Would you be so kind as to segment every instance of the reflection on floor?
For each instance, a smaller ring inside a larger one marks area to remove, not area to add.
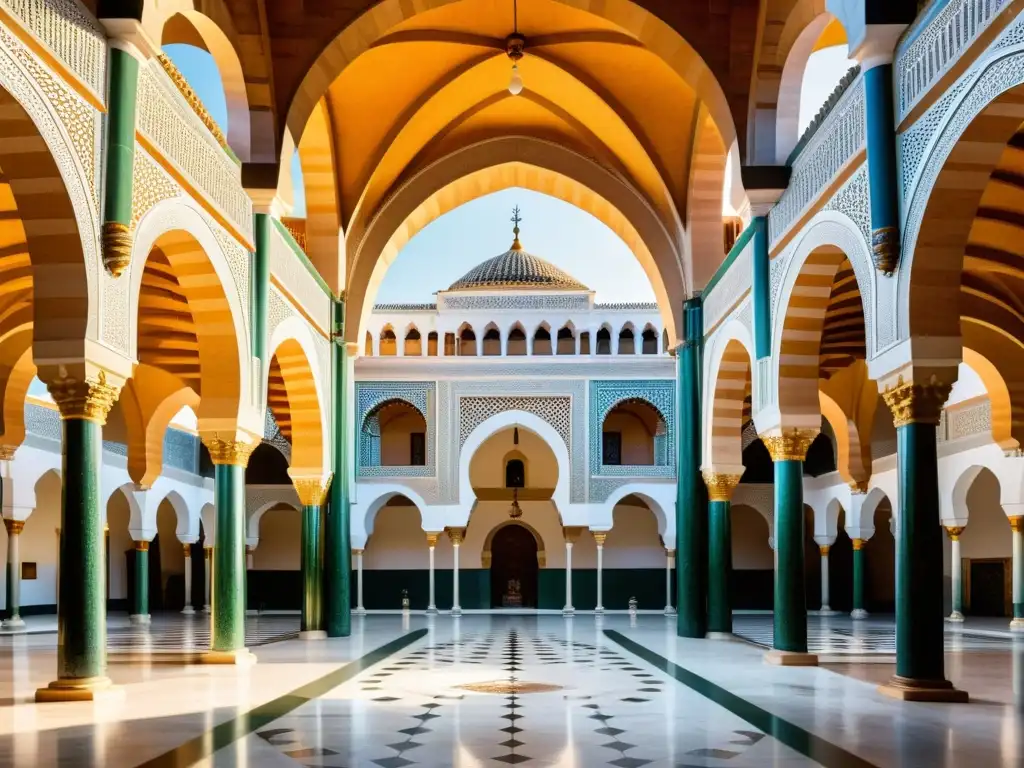
[[[845,614],[834,616],[808,615],[808,647],[810,652],[830,656],[844,656],[895,655],[895,620],[890,616],[855,621]],[[1010,647],[1014,641],[1005,620],[999,623],[1003,631],[994,630],[995,622],[978,622],[976,627],[953,624],[946,624],[945,640],[947,651],[969,651],[1003,649]],[[769,614],[739,614],[734,616],[734,632],[737,636],[766,648],[771,648],[773,637],[773,616]]]
[[[484,615],[449,617],[379,615],[354,619],[352,637],[319,642],[290,639],[255,647],[259,663],[250,669],[118,662],[108,672],[125,694],[121,700],[96,704],[32,704],[32,691],[51,680],[56,663],[54,634],[0,639],[0,766],[167,767],[187,766],[350,768],[401,768],[405,766],[524,766],[693,768],[825,765],[830,766],[1024,766],[1024,642],[995,638],[997,645],[947,654],[948,675],[978,703],[964,705],[907,704],[879,695],[874,686],[892,672],[881,654],[869,664],[845,662],[834,667],[785,669],[763,663],[763,651],[749,642],[678,639],[672,618],[580,615],[575,617]],[[152,635],[191,631],[206,618],[167,619],[154,623]],[[289,631],[294,617],[262,618],[259,632]],[[881,632],[884,620],[868,626]]]

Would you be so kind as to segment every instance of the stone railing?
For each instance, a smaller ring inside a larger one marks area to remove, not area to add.
[[[908,31],[898,46],[894,69],[897,74],[897,124],[901,123],[917,103],[952,66],[964,52],[984,31],[1001,11],[1011,4],[1011,0],[935,0]]]
[[[105,102],[107,45],[103,29],[78,0],[0,0],[0,7],[15,18],[71,72],[83,82],[101,104]]]
[[[331,331],[332,309],[332,296],[328,287],[318,275],[299,245],[284,224],[274,219],[271,231],[270,268],[271,277],[306,316],[313,323],[323,332],[329,335]]]
[[[159,61],[151,60],[139,71],[137,129],[174,168],[192,188],[204,196],[216,211],[243,237],[252,243],[252,204],[241,183],[241,170],[186,99]]]
[[[866,144],[865,100],[863,78],[858,76],[846,89],[810,138],[792,161],[792,172],[789,185],[778,202],[769,213],[769,241],[773,244],[795,224],[801,215],[828,187],[842,169]]]

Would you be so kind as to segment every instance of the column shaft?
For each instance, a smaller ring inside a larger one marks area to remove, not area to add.
[[[1024,629],[1024,516],[1015,516],[1010,518],[1012,533],[1012,600],[1013,616],[1011,624],[1012,629]]]
[[[892,86],[892,64],[883,64],[866,70],[863,75],[865,101],[867,160],[870,182],[869,195],[873,258],[877,268],[887,274],[893,273],[899,258],[899,213],[897,165]]]
[[[239,464],[217,463],[215,467],[215,483],[216,517],[215,546],[212,553],[212,589],[211,650],[215,652],[233,652],[243,649],[245,644],[245,599],[244,494],[245,483],[244,466]]]
[[[459,557],[460,543],[453,543],[453,600],[452,615],[461,615],[461,608],[459,600]]]
[[[566,554],[565,579],[565,592],[566,590],[565,604],[563,608],[563,613],[571,613],[575,611],[572,602],[572,551],[573,545],[571,541],[565,542]]]
[[[120,275],[127,267],[131,258],[132,242],[131,224],[132,219],[133,175],[139,62],[129,53],[117,46],[110,49],[109,66],[108,106],[104,211],[102,238],[104,266],[115,276]]]
[[[91,679],[104,679],[106,670],[106,611],[104,592],[103,528],[99,482],[102,459],[102,426],[97,421],[81,418],[63,420],[63,487],[61,518],[58,618],[58,681],[87,683]]]
[[[330,503],[327,514],[325,544],[326,607],[325,612],[325,625],[329,637],[342,637],[351,635],[351,561],[349,471],[352,454],[348,431],[351,406],[349,388],[348,352],[345,342],[345,308],[343,300],[336,300],[334,304],[334,319],[331,369],[332,401],[333,479],[330,490]]]
[[[805,583],[804,524],[802,477],[802,460],[782,460],[774,462],[776,525],[775,533],[776,557],[774,623],[774,648],[782,651],[807,653],[807,629]]]
[[[435,597],[435,549],[439,534],[431,533],[427,535],[429,563],[429,588],[427,612],[432,614],[437,612]]]
[[[135,541],[134,577],[135,587],[133,609],[131,618],[132,624],[148,623],[149,613],[149,541]]]
[[[205,579],[204,586],[204,612],[210,612],[211,608],[212,586],[213,546],[208,547],[204,547],[204,575]]]
[[[670,549],[666,549],[665,585],[666,589],[666,596],[665,615],[674,615],[675,611],[672,601],[672,566],[674,554],[674,550]]]
[[[596,601],[595,612],[599,613],[603,613],[604,609],[603,602],[603,547],[606,540],[606,534],[602,533],[595,533],[594,536],[596,544],[597,554]]]
[[[820,546],[821,570],[821,612],[830,611],[830,594],[829,571],[829,546]]]
[[[191,556],[192,544],[183,544],[184,564],[184,599],[183,614],[191,614],[195,612],[192,603],[192,563]]]
[[[5,627],[14,628],[24,626],[24,622],[20,616],[21,569],[20,546],[20,535],[24,526],[24,522],[5,518],[4,523],[7,530],[8,539],[7,544],[7,565],[6,602],[8,617],[3,623]]]
[[[677,441],[677,491],[676,524],[677,634],[684,637],[704,638],[707,626],[706,592],[707,497],[700,473],[701,458],[700,439],[701,422],[700,409],[701,346],[703,335],[702,305],[700,297],[686,300],[684,307],[684,343],[677,351],[677,379],[680,426]]]
[[[852,543],[853,547],[852,557],[853,561],[853,610],[851,614],[853,618],[861,618],[866,617],[864,594],[864,581],[865,577],[863,539],[853,539]]]
[[[732,633],[732,621],[730,591],[730,583],[732,566],[731,547],[730,501],[712,500],[709,504],[708,601],[708,632]]]
[[[355,554],[357,573],[357,603],[356,612],[361,615],[365,613],[363,598],[363,550],[355,550]]]
[[[303,596],[301,622],[301,632],[321,631],[323,627],[322,604],[322,571],[320,531],[320,523],[321,509],[319,505],[304,505],[302,515],[302,535],[301,566],[303,582]]]

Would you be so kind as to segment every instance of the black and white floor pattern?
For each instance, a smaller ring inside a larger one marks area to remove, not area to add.
[[[188,617],[177,615],[164,616],[154,615],[151,625],[109,628],[107,634],[107,648],[110,653],[146,651],[201,651],[209,648],[211,628],[209,614],[198,613]],[[245,631],[247,648],[297,637],[299,630],[299,617],[295,615],[247,616]]]

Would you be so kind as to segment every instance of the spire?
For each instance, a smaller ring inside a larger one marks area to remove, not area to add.
[[[510,250],[517,251],[523,250],[519,240],[519,236],[520,230],[518,225],[522,220],[520,216],[520,209],[515,205],[513,212],[513,216],[511,220],[514,225],[513,232],[514,236],[514,240]]]

